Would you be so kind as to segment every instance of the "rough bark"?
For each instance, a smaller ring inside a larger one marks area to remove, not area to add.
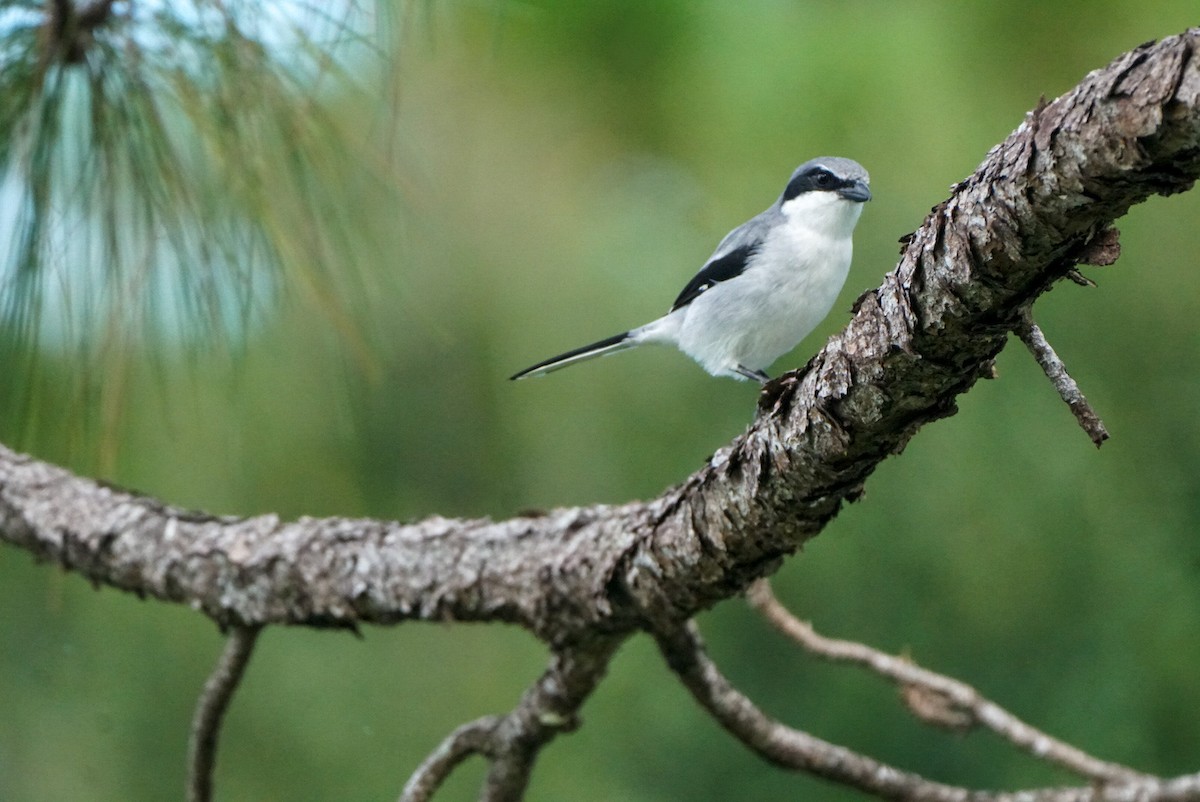
[[[1033,300],[1081,263],[1104,260],[1112,251],[1111,223],[1147,196],[1185,191],[1200,174],[1200,61],[1194,56],[1200,28],[1126,53],[1053,102],[1040,104],[905,241],[900,262],[879,287],[858,298],[852,320],[804,368],[767,388],[759,413],[750,428],[680,485],[649,502],[564,509],[501,521],[430,518],[414,523],[329,518],[282,521],[272,515],[238,519],[191,512],[80,477],[0,447],[0,538],[106,585],[193,606],[224,625],[299,624],[345,626],[419,619],[517,622],[553,645],[639,629],[662,631],[744,588],[821,530],[885,457],[898,452],[923,424],[954,413],[956,397],[984,375]]]

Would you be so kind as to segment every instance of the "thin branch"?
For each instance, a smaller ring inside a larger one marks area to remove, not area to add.
[[[1021,311],[1020,323],[1015,332],[1032,354],[1073,414],[1080,426],[1098,448],[1110,436],[1101,420],[1066,369],[1065,365],[1048,342],[1040,328],[1032,319],[1031,312],[1027,308]]]
[[[461,762],[474,754],[486,754],[490,748],[496,729],[502,718],[498,716],[486,716],[461,726],[452,732],[421,764],[407,782],[399,798],[399,802],[428,802],[446,779]]]
[[[689,623],[656,636],[660,650],[667,662],[699,704],[736,738],[766,760],[782,768],[810,772],[818,776],[890,798],[895,798],[920,792],[923,798],[940,802],[957,802],[963,798],[961,790],[926,780],[917,775],[897,769],[782,724],[764,713],[722,675],[708,656],[694,623]]]
[[[1070,268],[1065,274],[1068,279],[1079,286],[1090,288],[1096,288],[1098,285],[1092,280],[1083,275],[1077,268]]]
[[[913,713],[926,722],[955,729],[964,729],[979,726],[987,728],[1033,756],[1095,781],[1124,781],[1147,780],[1147,776],[1128,767],[1098,759],[1031,726],[984,697],[968,684],[920,667],[907,660],[887,654],[860,643],[824,637],[816,632],[810,623],[797,618],[775,597],[768,580],[759,580],[747,591],[747,599],[777,630],[809,652],[832,661],[862,666],[899,685]]]
[[[602,636],[589,642],[564,647],[555,653],[546,671],[523,696],[518,706],[501,721],[496,729],[492,762],[479,797],[486,802],[515,802],[522,798],[539,751],[561,733],[572,731],[579,726],[578,711],[606,673],[611,658],[626,636]]]
[[[191,802],[209,802],[212,798],[215,758],[222,721],[251,656],[261,627],[255,626],[231,628],[226,645],[204,687],[198,700],[191,728],[188,753],[187,799]]]
[[[1200,773],[1167,780],[1150,779],[1072,788],[1049,788],[1010,792],[976,791],[935,782],[781,724],[759,709],[721,674],[707,654],[693,622],[655,635],[663,656],[693,696],[727,731],[761,757],[782,768],[803,771],[885,798],[921,802],[1192,802],[1200,799]]]
[[[613,655],[626,636],[608,636],[564,647],[555,652],[545,672],[525,693],[516,707],[506,715],[484,717],[457,728],[423,761],[405,785],[398,802],[427,802],[458,765],[474,753],[489,758],[490,764],[479,798],[487,802],[514,802],[522,798],[538,755],[558,734],[574,730],[578,725],[578,711],[602,678]]]

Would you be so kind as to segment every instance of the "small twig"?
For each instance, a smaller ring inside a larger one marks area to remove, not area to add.
[[[546,671],[525,693],[516,707],[506,715],[484,717],[457,728],[424,760],[407,782],[399,798],[400,802],[427,802],[455,768],[471,755],[480,753],[491,761],[479,798],[487,802],[513,802],[522,798],[539,751],[559,734],[578,727],[577,712],[602,678],[614,652],[626,635],[607,637],[561,649],[555,653]]]
[[[862,666],[898,684],[911,711],[927,722],[954,728],[965,728],[977,725],[991,730],[1029,754],[1095,781],[1127,781],[1144,780],[1148,777],[1128,767],[1098,759],[1033,727],[979,694],[974,688],[962,682],[920,667],[907,660],[884,653],[860,643],[824,637],[816,632],[810,623],[798,619],[775,597],[768,581],[764,579],[753,584],[747,592],[748,600],[777,630],[810,652],[830,660]]]
[[[789,727],[771,718],[731,685],[711,661],[692,622],[656,636],[662,654],[696,700],[733,736],[765,759],[784,768],[803,771],[885,798],[927,802],[1176,802],[1200,800],[1200,773],[1167,780],[1148,778],[1070,788],[1048,788],[1011,792],[990,792],[945,785],[883,763]]]
[[[249,627],[232,627],[225,647],[201,692],[193,718],[188,753],[187,799],[191,802],[208,802],[212,799],[213,773],[218,739],[223,718],[249,661],[261,627],[255,626]]]
[[[1070,409],[1081,427],[1098,448],[1109,436],[1102,421],[1085,398],[1074,379],[1070,376],[1064,364],[1050,345],[1026,308],[1021,312],[1020,323],[1015,331],[1017,335],[1027,347]]]
[[[1066,271],[1065,276],[1076,285],[1089,288],[1097,288],[1096,282],[1085,276],[1077,268],[1072,268]]]
[[[486,716],[463,725],[452,732],[420,765],[407,782],[399,798],[400,802],[427,802],[450,774],[463,760],[475,754],[487,754],[498,724],[502,719],[497,716]]]

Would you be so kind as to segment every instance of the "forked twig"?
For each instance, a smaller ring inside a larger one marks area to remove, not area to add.
[[[922,792],[921,798],[941,802],[959,802],[962,798],[953,787],[926,780],[918,775],[900,770],[780,723],[766,714],[722,675],[708,655],[694,622],[688,622],[674,630],[656,635],[659,648],[667,662],[700,705],[737,739],[765,759],[783,768],[807,772],[889,798],[901,798],[906,793]]]
[[[457,728],[425,759],[408,780],[399,798],[399,802],[427,802],[459,764],[472,755],[482,754],[491,762],[478,798],[487,802],[511,802],[521,799],[528,784],[530,774],[540,750],[562,732],[573,730],[578,724],[577,713],[603,676],[613,653],[626,636],[610,636],[563,648],[555,652],[545,672],[523,695],[517,706],[506,715],[482,717]]]
[[[1036,757],[1095,781],[1132,781],[1149,779],[1145,775],[1125,766],[1098,759],[1033,727],[984,697],[965,683],[920,667],[905,659],[884,653],[861,643],[829,638],[818,634],[810,623],[798,619],[775,597],[768,581],[763,579],[754,583],[747,592],[748,600],[776,629],[811,653],[833,661],[862,666],[899,685],[909,709],[925,722],[956,729],[969,729],[979,725],[996,733],[1017,747]]]
[[[1012,792],[980,791],[938,783],[820,739],[772,719],[732,685],[709,658],[694,623],[690,622],[656,636],[662,654],[692,695],[732,735],[766,760],[788,769],[804,771],[884,798],[917,802],[1179,802],[1200,800],[1200,774],[1164,779],[1136,776],[1106,783],[1102,781],[1080,787],[1034,789]]]

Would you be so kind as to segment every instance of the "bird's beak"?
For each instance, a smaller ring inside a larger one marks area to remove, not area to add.
[[[865,182],[858,180],[851,185],[841,188],[838,192],[839,197],[848,200],[856,202],[865,202],[872,199],[872,195],[869,188]]]

